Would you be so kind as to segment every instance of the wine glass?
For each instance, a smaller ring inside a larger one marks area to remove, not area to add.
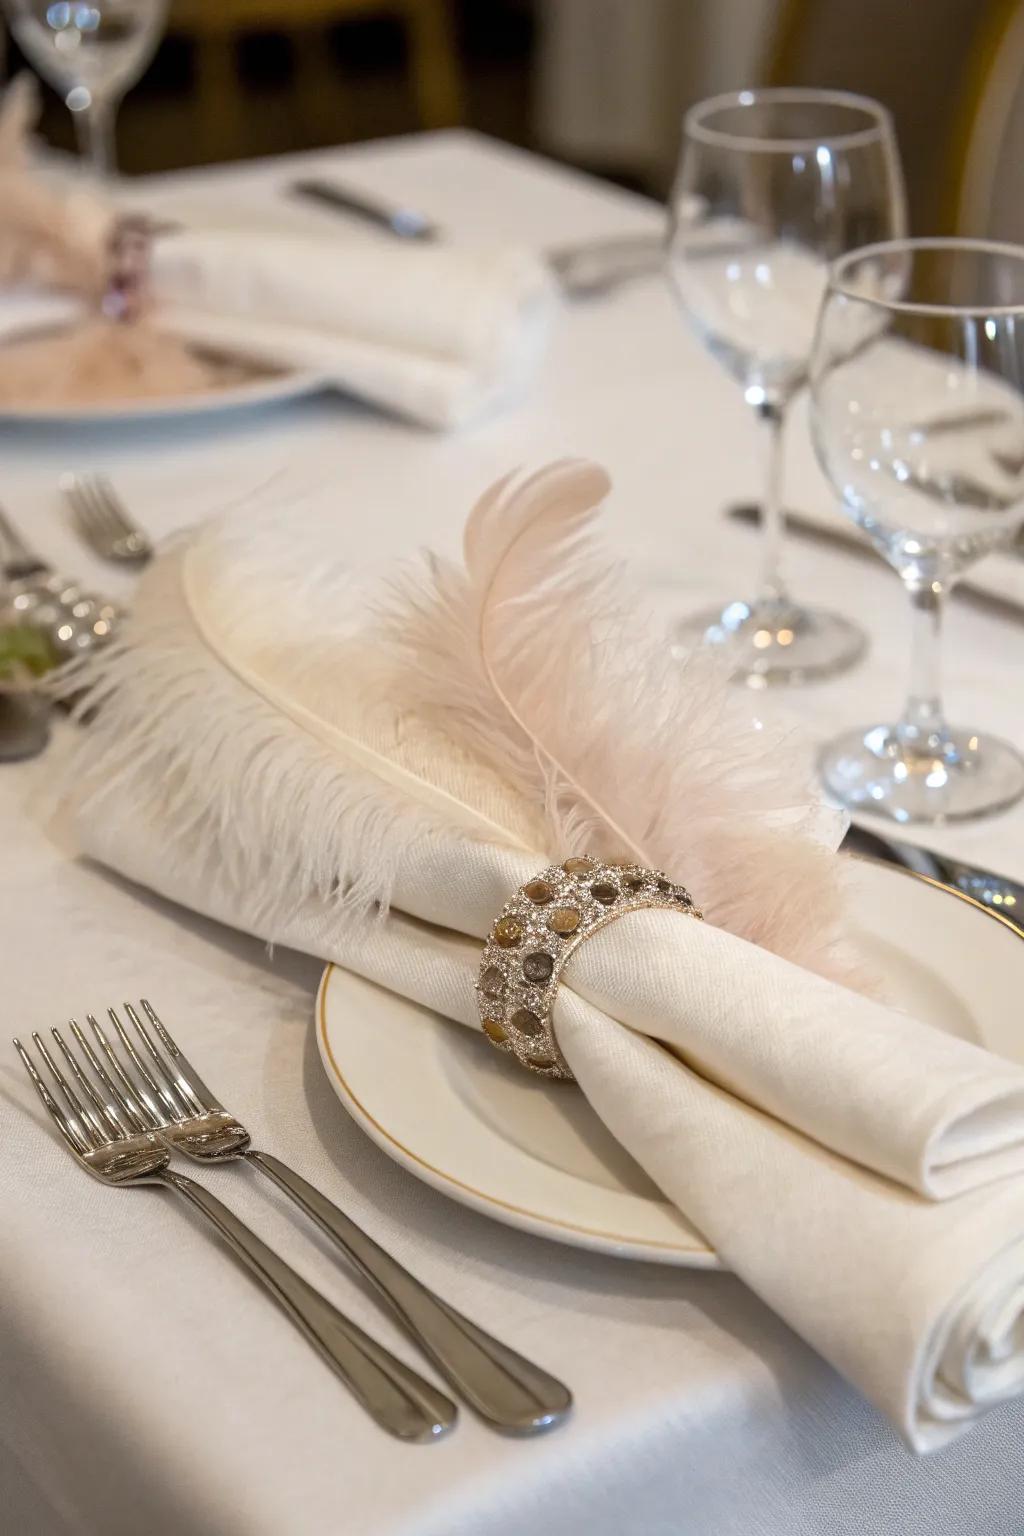
[[[112,174],[115,168],[114,122],[118,104],[129,87],[135,83],[152,57],[163,29],[168,0],[4,0],[11,29],[25,57],[62,95],[74,119],[80,152],[98,177]]]
[[[829,261],[855,246],[905,233],[905,197],[895,137],[888,111],[871,99],[837,91],[783,88],[745,91],[706,100],[685,114],[679,169],[671,201],[668,272],[683,309],[707,348],[743,386],[744,396],[761,421],[766,442],[762,568],[759,595],[731,601],[678,626],[682,643],[720,646],[740,679],[755,687],[798,682],[839,672],[857,659],[865,644],[863,632],[844,617],[796,603],[788,594],[781,575],[782,507],[782,429],[788,404],[805,381]]]
[[[972,729],[946,724],[939,683],[940,624],[945,595],[974,561],[1009,544],[1024,526],[1024,248],[965,238],[887,241],[846,255],[833,266],[820,316],[811,375],[811,424],[816,453],[850,515],[904,581],[913,610],[910,692],[900,721],[847,732],[826,749],[820,762],[826,785],[846,806],[890,816],[898,822],[956,820],[1006,807],[1024,794],[1024,761],[1010,744]]]

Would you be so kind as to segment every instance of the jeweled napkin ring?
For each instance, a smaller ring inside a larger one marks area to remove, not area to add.
[[[610,865],[582,855],[545,869],[520,888],[506,904],[493,925],[483,955],[476,987],[482,1028],[492,1043],[531,1071],[548,1077],[572,1080],[573,1075],[558,1046],[551,1023],[551,1012],[564,963],[583,940],[626,912],[662,906],[702,919],[688,892],[659,871],[636,865]]]

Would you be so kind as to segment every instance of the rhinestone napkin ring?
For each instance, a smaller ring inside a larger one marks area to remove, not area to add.
[[[661,872],[637,865],[610,865],[582,855],[544,869],[516,892],[494,922],[485,946],[476,987],[482,1030],[497,1048],[514,1056],[521,1065],[542,1076],[571,1080],[573,1076],[556,1042],[550,1015],[564,963],[584,939],[625,913],[645,908],[668,908],[702,919],[688,892]]]

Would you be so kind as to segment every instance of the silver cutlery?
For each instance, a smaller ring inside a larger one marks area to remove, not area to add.
[[[791,509],[784,514],[786,531],[797,538],[852,555],[878,565],[881,557],[865,537],[841,527],[825,526]],[[1024,623],[1024,605],[1009,597],[991,592],[972,582],[960,580],[953,588],[951,597],[990,615],[994,614]],[[751,503],[731,505],[725,514],[732,520],[746,526],[757,527],[760,523],[760,507]],[[1024,554],[1024,538],[1019,537],[1012,547],[1014,553]]]
[[[23,538],[7,514],[0,508],[0,574],[10,586],[8,605],[18,623],[28,624],[44,633],[57,655],[64,659],[80,655],[113,638],[120,616],[118,608],[104,597],[86,590],[78,582],[55,571]]]
[[[147,563],[152,558],[153,548],[148,536],[133,518],[107,478],[99,474],[80,474],[68,473],[61,477],[59,485],[71,508],[77,529],[91,549],[102,558],[113,563],[137,566]]]
[[[313,1220],[378,1292],[414,1341],[468,1404],[495,1429],[524,1436],[553,1427],[567,1416],[573,1399],[562,1383],[491,1336],[430,1291],[313,1186],[271,1154],[253,1149],[248,1132],[222,1105],[181,1052],[147,1000],[141,1001],[148,1027],[132,1004],[123,1005],[143,1050],[141,1056],[114,1009],[107,1012],[122,1050],[115,1049],[91,1014],[89,1018],[107,1065],[90,1052],[89,1061],[111,1099],[111,1113],[118,1113],[137,1133],[154,1132],[176,1150],[198,1162],[215,1163],[243,1158],[271,1180]]]
[[[421,212],[407,205],[390,204],[332,181],[315,178],[305,178],[292,181],[287,188],[289,193],[315,201],[336,211],[360,218],[402,239],[429,241],[439,237],[440,229]]]
[[[435,1439],[456,1423],[456,1405],[353,1324],[201,1185],[169,1168],[170,1150],[155,1136],[132,1121],[127,1130],[118,1111],[124,1107],[104,1101],[89,1074],[89,1066],[97,1071],[98,1061],[76,1021],[69,1024],[87,1065],[82,1064],[56,1028],[51,1033],[75,1080],[70,1084],[37,1031],[32,1037],[41,1060],[68,1108],[62,1110],[28,1053],[17,1039],[13,1042],[45,1108],[76,1159],[91,1175],[110,1186],[158,1185],[182,1196],[209,1221],[238,1259],[242,1261],[379,1425],[400,1439],[418,1441]]]
[[[842,846],[847,852],[857,853],[920,874],[973,898],[1000,915],[1024,934],[1024,884],[979,867],[946,856],[924,847],[884,837],[853,822],[848,829]]]
[[[600,297],[633,280],[663,271],[665,264],[665,237],[663,233],[602,237],[552,248],[545,253],[547,262],[567,296],[576,299],[588,299]]]
[[[564,292],[571,298],[596,298],[633,279],[662,270],[664,263],[665,234],[658,234],[604,236],[550,248],[543,255]],[[289,183],[286,190],[291,194],[312,200],[337,212],[358,217],[403,240],[429,241],[443,238],[443,230],[420,210],[405,204],[390,204],[332,181],[306,177]]]

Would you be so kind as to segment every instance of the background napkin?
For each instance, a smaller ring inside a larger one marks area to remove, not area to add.
[[[317,372],[334,385],[430,427],[459,426],[521,390],[541,356],[556,307],[556,289],[545,266],[526,250],[471,251],[435,244],[350,240],[309,234],[219,230],[187,230],[156,240],[153,257],[154,322],[185,339],[265,364]]]

